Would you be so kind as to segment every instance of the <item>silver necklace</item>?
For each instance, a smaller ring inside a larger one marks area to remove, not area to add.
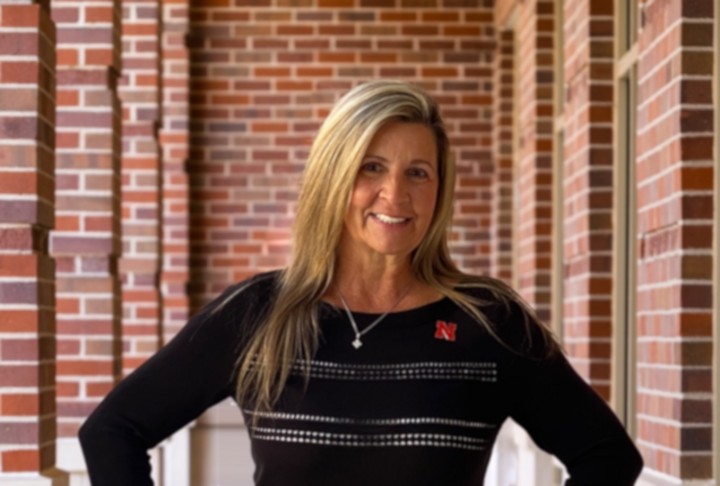
[[[356,323],[339,288],[337,288],[339,296],[347,314],[356,336],[352,344],[358,350],[362,345],[361,337],[372,329],[390,313],[399,303],[407,293],[412,285],[412,281],[410,284],[395,303],[390,310],[383,314],[364,329],[359,331]]]

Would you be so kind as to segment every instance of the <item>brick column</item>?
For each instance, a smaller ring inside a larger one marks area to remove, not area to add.
[[[122,239],[123,251],[120,268],[123,288],[123,373],[127,374],[156,352],[161,343],[161,303],[159,283],[161,264],[161,210],[162,165],[158,136],[160,109],[160,3],[156,0],[123,0],[122,54],[123,72],[120,85],[120,95],[123,105],[122,176]]]
[[[163,2],[163,16],[162,51],[163,67],[162,71],[163,117],[160,137],[163,154],[163,230],[162,290],[163,312],[163,342],[167,342],[179,331],[189,318],[188,299],[186,289],[189,276],[189,189],[186,165],[188,157],[189,93],[189,53],[185,43],[189,27],[189,6],[187,0],[167,1]]]
[[[566,0],[564,4],[564,31],[565,45],[557,47],[564,49],[564,87],[564,195],[563,220],[556,223],[563,224],[565,269],[563,281],[566,313],[563,317],[564,343],[573,366],[602,397],[610,401],[610,373],[612,322],[612,310],[613,176],[613,65],[613,2],[595,2],[588,0]]]
[[[0,485],[11,484],[56,485],[67,484],[67,476],[55,469],[56,412],[55,407],[55,266],[48,254],[48,232],[54,225],[55,75],[55,27],[49,15],[47,3],[39,4],[0,1]]]
[[[65,0],[52,0],[52,14],[58,30],[58,87],[56,173],[56,229],[51,236],[51,252],[57,261],[58,383],[58,467],[74,474],[85,474],[85,465],[77,437],[78,429],[84,420],[120,378],[120,289],[117,266],[120,249],[120,107],[116,91],[117,77],[120,67],[119,1],[103,0],[87,3]]]
[[[490,276],[504,280],[508,284],[512,283],[512,256],[513,166],[514,90],[515,76],[514,41],[515,33],[511,30],[505,30],[498,33],[498,40],[493,69],[494,73],[493,96],[493,154],[494,170],[491,184],[492,194],[491,246]]]
[[[553,0],[528,0],[519,5],[519,14],[517,23],[519,88],[518,99],[518,179],[520,204],[519,208],[518,261],[518,290],[535,309],[539,317],[550,323],[551,299],[552,184],[553,128],[554,115],[553,98],[553,19],[554,5]]]
[[[638,320],[638,443],[648,468],[666,477],[703,480],[712,479],[711,430],[712,291],[713,143],[712,71],[713,5],[709,2],[647,0],[645,4],[644,22],[639,33],[637,166],[638,234],[639,239],[637,304]]]

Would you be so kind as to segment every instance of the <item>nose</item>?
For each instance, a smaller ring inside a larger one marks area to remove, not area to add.
[[[389,203],[395,204],[399,204],[408,202],[410,198],[408,182],[404,176],[405,175],[391,172],[384,179],[381,191],[381,197]]]

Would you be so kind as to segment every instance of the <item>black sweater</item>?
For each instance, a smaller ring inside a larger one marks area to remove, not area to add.
[[[567,486],[632,486],[642,467],[641,458],[619,421],[601,398],[581,379],[560,353],[554,359],[533,359],[541,354],[539,334],[526,354],[520,355],[507,349],[448,298],[418,308],[389,314],[379,325],[363,336],[363,347],[353,348],[354,332],[344,312],[326,303],[320,304],[321,343],[313,360],[307,389],[298,365],[293,371],[279,402],[271,412],[261,413],[256,427],[250,431],[257,486],[481,486],[492,447],[501,424],[509,416],[526,429],[539,447],[557,456],[565,464],[570,476]],[[79,431],[92,486],[139,486],[151,484],[148,450],[234,392],[237,354],[253,328],[246,317],[260,314],[268,301],[275,272],[254,277],[249,287],[214,315],[209,312],[243,283],[234,285],[190,320],[181,333],[124,380],[100,404]],[[503,341],[513,349],[523,349],[528,337],[518,304],[512,305],[509,312],[500,304],[481,307]],[[378,315],[353,313],[361,330]],[[481,298],[490,299],[489,291],[473,290]],[[251,410],[242,410],[248,424]]]

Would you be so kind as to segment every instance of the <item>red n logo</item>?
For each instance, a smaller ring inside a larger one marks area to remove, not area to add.
[[[458,324],[452,323],[447,323],[443,321],[439,320],[436,323],[436,329],[435,338],[440,339],[451,341],[455,341],[455,332]]]

